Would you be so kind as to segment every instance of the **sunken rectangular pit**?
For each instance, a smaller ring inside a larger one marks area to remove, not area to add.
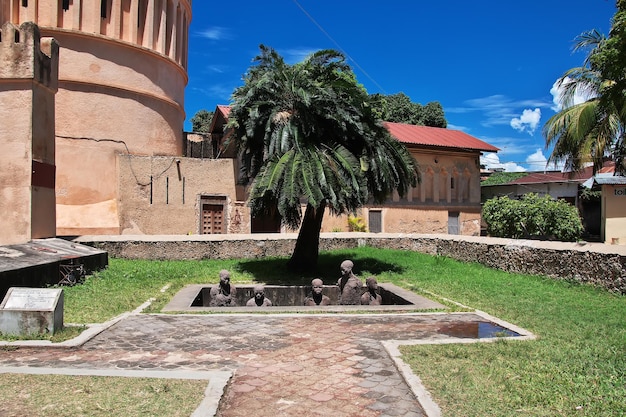
[[[167,305],[163,308],[162,312],[217,312],[221,313],[242,312],[258,313],[263,312],[341,312],[370,310],[379,312],[387,311],[447,310],[447,307],[439,303],[388,283],[378,283],[379,291],[382,298],[382,305],[377,306],[361,305],[338,305],[339,289],[336,285],[325,285],[323,293],[331,299],[331,305],[325,306],[303,306],[304,300],[311,291],[311,286],[297,286],[264,285],[265,296],[271,300],[273,305],[269,307],[246,307],[246,302],[254,296],[253,290],[256,284],[236,284],[236,306],[230,307],[220,307],[210,306],[211,298],[210,291],[213,284],[195,284],[186,286],[177,293]]]

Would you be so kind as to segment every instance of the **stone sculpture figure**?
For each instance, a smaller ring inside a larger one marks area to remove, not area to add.
[[[253,288],[254,296],[247,301],[246,306],[251,307],[267,307],[272,306],[271,300],[265,297],[264,285],[258,285]]]
[[[323,294],[323,281],[318,278],[312,280],[311,285],[312,289],[310,295],[304,299],[304,306],[314,306],[318,305],[325,306],[331,304],[330,298]]]
[[[378,286],[376,278],[371,276],[366,279],[366,284],[367,290],[362,294],[361,299],[361,305],[382,305],[382,298],[378,291]]]
[[[340,304],[345,305],[356,305],[360,304],[360,300],[362,293],[362,289],[363,283],[352,271],[354,265],[352,261],[346,260],[342,262],[340,267],[342,275],[339,279],[337,284],[340,292]]]
[[[221,270],[219,274],[220,280],[219,284],[212,287],[210,291],[210,306],[236,306],[236,287],[230,283],[230,272],[226,270]]]

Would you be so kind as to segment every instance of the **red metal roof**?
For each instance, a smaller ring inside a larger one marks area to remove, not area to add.
[[[384,126],[388,129],[392,136],[402,143],[408,144],[468,150],[477,151],[496,152],[500,149],[461,131],[442,128],[420,126],[400,123],[384,122]],[[232,106],[218,105],[217,109],[227,120]]]
[[[231,106],[223,105],[217,105],[217,110],[221,112],[226,119],[228,119],[230,111],[231,111]]]
[[[557,182],[583,182],[592,176],[591,169],[576,173],[562,172],[548,172],[542,173],[536,172],[532,172],[525,176],[501,185],[522,184],[552,183]]]
[[[593,167],[585,167],[582,171],[576,172],[561,172],[555,171],[542,173],[538,172],[532,172],[525,176],[501,185],[520,184],[532,184],[558,182],[583,182],[592,177],[593,175]],[[615,165],[613,161],[605,162],[604,166],[598,170],[598,173],[613,173]]]
[[[500,149],[461,131],[453,130],[449,129],[388,122],[384,122],[384,126],[388,129],[392,136],[401,142],[405,144],[462,149],[478,151],[496,152]]]

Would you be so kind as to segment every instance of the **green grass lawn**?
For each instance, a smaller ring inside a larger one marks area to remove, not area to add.
[[[541,277],[508,273],[487,268],[481,265],[461,263],[448,258],[431,256],[409,251],[363,248],[321,253],[318,271],[295,277],[285,269],[286,259],[191,261],[136,261],[112,259],[109,268],[88,277],[84,284],[65,289],[65,323],[84,323],[102,322],[126,311],[131,311],[150,298],[155,299],[149,311],[157,312],[183,285],[195,283],[217,283],[220,269],[230,269],[234,283],[252,282],[308,284],[313,277],[321,277],[326,284],[334,283],[340,274],[339,265],[343,259],[352,259],[355,264],[354,271],[362,278],[375,274],[379,282],[390,282],[419,293],[430,292],[481,310],[527,329],[539,337],[533,341],[502,340],[494,343],[402,347],[403,358],[421,378],[446,416],[626,416],[626,298],[602,290]]]
[[[0,374],[0,395],[5,401],[0,402],[0,416],[7,417],[30,416],[65,417],[151,416],[186,417],[190,416],[202,401],[208,381],[192,380],[116,377],[52,375]]]

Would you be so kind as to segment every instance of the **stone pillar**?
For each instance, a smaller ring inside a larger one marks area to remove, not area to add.
[[[139,0],[131,0],[130,13],[130,24],[128,25],[130,32],[129,41],[137,45],[138,39],[138,25],[134,22],[138,22],[139,14]]]
[[[0,118],[3,122],[0,126],[0,196],[0,241],[2,245],[24,243],[36,238],[54,237],[56,228],[55,193],[55,96],[58,86],[58,45],[53,38],[40,39],[39,29],[34,23],[28,22],[18,27],[6,21],[2,28],[2,38],[0,42]]]
[[[164,55],[166,54],[166,48],[167,26],[166,27],[167,19],[167,0],[160,0],[161,4],[160,10],[156,13],[160,16],[159,21],[158,33],[156,38],[157,40],[155,49],[160,53]]]
[[[148,6],[146,18],[145,23],[143,41],[143,46],[152,49],[154,48],[154,37],[155,27],[154,29],[155,21],[155,0],[148,0]]]

